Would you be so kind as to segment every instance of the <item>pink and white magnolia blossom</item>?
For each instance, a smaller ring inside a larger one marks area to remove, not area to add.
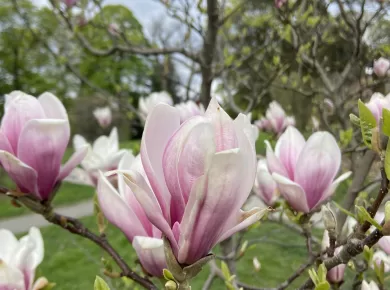
[[[259,136],[260,131],[258,126],[252,124],[251,126],[252,128],[253,133],[252,131],[252,133],[254,137],[254,138],[256,142]],[[252,114],[251,112],[247,114],[247,115],[248,118],[250,123],[252,120]]]
[[[257,196],[266,204],[270,206],[274,204],[277,199],[279,195],[277,184],[274,180],[268,169],[266,160],[261,158],[258,162],[257,173],[253,189]]]
[[[67,146],[70,136],[70,127],[67,113],[62,103],[52,93],[45,93],[36,98],[19,91],[15,91],[6,96],[5,106],[5,112],[1,122],[0,133],[0,161],[2,166],[11,178],[16,184],[21,192],[26,193],[30,193],[41,200],[47,200],[51,195],[56,184],[67,176],[81,161],[85,156],[87,152],[87,147],[82,148],[76,152],[62,168],[61,162]]]
[[[154,276],[161,277],[163,273],[163,269],[167,267],[166,264],[162,236],[161,231],[150,222],[147,217],[145,212],[137,200],[131,189],[125,184],[123,175],[118,174],[118,190],[115,189],[106,176],[100,173],[97,189],[99,204],[106,218],[123,232],[132,244],[145,270],[150,274]],[[146,177],[141,161],[140,156],[134,158],[133,154],[127,153],[122,157],[118,167],[119,171],[124,172],[131,170],[135,170],[144,177]],[[144,185],[149,187],[149,184]]]
[[[380,290],[378,286],[374,281],[370,281],[370,283],[367,283],[364,279],[361,286],[361,290]]]
[[[282,6],[288,2],[288,0],[275,0],[275,4],[277,8],[281,8]]]
[[[87,155],[81,163],[82,168],[75,168],[65,181],[81,184],[92,185],[97,185],[98,174],[99,170],[105,172],[117,169],[121,159],[128,150],[124,149],[119,149],[119,142],[117,128],[113,127],[109,136],[101,136],[96,139],[91,146],[83,136],[76,134],[73,138],[73,145],[76,152],[86,147],[89,149]]]
[[[11,231],[4,229],[0,229],[0,289],[5,290],[36,290],[43,289],[48,283],[45,277],[40,278],[34,283],[36,267],[42,262],[44,254],[43,240],[39,229],[32,227],[27,235],[23,237],[18,241]]]
[[[382,116],[382,112],[383,108],[390,109],[390,94],[389,94],[385,96],[383,94],[376,92],[371,96],[370,100],[366,105],[372,113],[376,120],[378,124]]]
[[[332,283],[339,283],[343,281],[346,264],[341,264],[339,265],[334,267],[327,272],[327,280]],[[324,233],[322,243],[322,250],[325,251],[330,244],[329,238],[329,234],[327,230],[325,230]],[[335,255],[339,254],[342,249],[342,247],[337,247],[335,250]]]
[[[379,77],[383,77],[387,75],[390,67],[390,61],[387,59],[382,57],[377,60],[374,60],[373,69],[374,73]]]
[[[61,0],[61,2],[62,2],[69,8],[73,7],[79,0]]]
[[[138,108],[142,121],[145,122],[148,115],[155,106],[160,103],[164,103],[169,105],[173,105],[173,101],[171,96],[167,92],[163,91],[161,92],[155,92],[146,97],[142,97],[139,99]]]
[[[197,105],[194,101],[190,100],[189,101],[175,105],[175,107],[179,110],[181,123],[185,122],[185,121],[194,116],[201,115],[203,115],[205,111],[203,105],[201,104]]]
[[[281,193],[293,209],[306,213],[311,211],[333,194],[339,183],[346,179],[350,176],[351,172],[345,173],[335,180],[334,179],[340,168],[341,160],[341,151],[334,137],[329,132],[316,132],[306,141],[300,132],[295,128],[291,126],[280,136],[276,144],[275,153],[272,149],[268,141],[266,141],[267,148],[266,155],[268,168],[277,184]]]
[[[101,127],[103,128],[107,128],[111,124],[112,120],[112,113],[110,107],[106,106],[108,107],[96,108],[93,112],[93,114],[96,119]]]
[[[255,122],[255,123],[259,128],[260,130],[264,130],[273,132],[277,134],[281,134],[289,126],[295,126],[295,118],[291,116],[287,116],[285,112],[278,102],[274,101],[269,104],[269,106],[266,112],[266,116]]]
[[[128,173],[125,179],[143,208],[148,219],[166,236],[179,263],[191,264],[208,254],[215,245],[258,220],[266,211],[256,208],[246,213],[240,210],[252,189],[256,173],[256,155],[251,125],[247,117],[241,114],[233,121],[213,97],[203,117],[197,115],[180,125],[180,114],[178,109],[165,104],[159,104],[154,107],[147,118],[141,146],[141,157],[147,178],[135,170]],[[150,181],[151,188],[147,185]]]

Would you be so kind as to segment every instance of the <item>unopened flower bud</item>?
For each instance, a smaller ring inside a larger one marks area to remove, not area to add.
[[[168,290],[175,290],[177,289],[177,285],[175,281],[171,280],[170,280],[166,282],[165,285],[165,289]]]
[[[261,267],[261,263],[260,262],[257,258],[258,257],[254,257],[253,260],[253,265],[256,272],[260,271]]]
[[[330,233],[335,231],[337,226],[337,223],[335,215],[331,209],[330,208],[329,204],[325,205],[324,204],[321,208],[323,220],[325,227]]]
[[[390,201],[387,201],[385,204],[385,222],[388,222],[390,219]]]

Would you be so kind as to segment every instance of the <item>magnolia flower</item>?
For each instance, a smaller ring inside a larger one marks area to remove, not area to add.
[[[63,105],[55,96],[50,93],[45,93],[36,98],[19,91],[15,91],[6,96],[6,100],[4,105],[5,111],[1,124],[0,131],[0,161],[2,166],[11,178],[16,184],[21,192],[30,193],[41,200],[47,200],[51,195],[56,184],[67,176],[81,161],[85,156],[87,152],[87,148],[85,147],[76,152],[62,168],[61,162],[70,137],[70,128],[67,113]]]
[[[329,132],[316,132],[306,141],[300,132],[295,128],[290,126],[281,136],[276,143],[275,151],[274,153],[268,141],[266,141],[267,148],[266,153],[268,167],[274,179],[278,184],[279,189],[284,198],[287,200],[291,207],[297,211],[308,213],[332,195],[340,182],[341,182],[350,176],[351,172],[347,172],[334,181],[334,179],[340,167],[341,159],[341,151],[334,137]]]
[[[118,175],[118,191],[114,188],[105,175],[100,173],[97,189],[99,203],[102,211],[107,219],[124,233],[132,244],[144,268],[149,274],[160,277],[163,273],[163,269],[167,267],[165,260],[163,244],[161,237],[161,231],[152,224],[148,219],[143,209],[138,202],[130,188],[125,184],[123,175]],[[134,158],[133,154],[127,153],[121,158],[118,168],[122,172],[128,170],[137,170],[141,175],[145,176],[140,157]],[[145,185],[149,188],[149,184]]]
[[[327,280],[330,282],[335,284],[343,281],[346,264],[341,264],[339,265],[334,267],[330,269],[327,273]],[[322,243],[322,250],[324,251],[328,248],[330,244],[328,231],[326,229],[324,232]],[[335,255],[339,254],[343,247],[339,247],[335,249]]]
[[[379,93],[374,93],[371,97],[369,102],[366,105],[372,113],[376,120],[378,124],[382,116],[382,112],[383,108],[390,109],[390,94],[389,94],[385,97],[383,94]]]
[[[267,165],[266,160],[262,159],[258,161],[257,174],[254,185],[253,189],[256,194],[260,197],[265,204],[272,206],[278,197],[278,190],[276,182],[273,179],[271,174],[269,173]]]
[[[268,108],[266,112],[266,117],[261,119],[254,123],[262,130],[271,131],[277,134],[281,134],[289,125],[294,126],[295,124],[295,118],[290,116],[286,116],[285,112],[278,102],[274,101],[270,103]]]
[[[30,229],[29,234],[23,237],[18,241],[16,237],[8,230],[4,229],[0,229],[0,289],[9,290],[36,290],[43,289],[48,283],[46,278],[39,278],[34,284],[35,273],[37,266],[42,262],[44,254],[43,240],[39,229],[34,227]]]
[[[356,219],[355,219],[350,216],[348,216],[343,226],[341,233],[342,237],[346,238],[351,235],[354,231],[355,227],[357,224],[357,223]]]
[[[377,266],[380,266],[383,261],[384,264],[384,272],[386,272],[386,273],[390,271],[390,257],[384,252],[380,250],[378,250],[374,253],[373,258],[373,263],[376,263]],[[374,268],[374,265],[372,265],[372,268]]]
[[[382,57],[377,60],[374,60],[373,70],[375,74],[379,77],[383,77],[386,76],[390,67],[390,62],[389,60]]]
[[[141,97],[139,100],[138,108],[140,113],[140,117],[141,117],[143,122],[145,122],[148,115],[155,106],[160,103],[164,103],[166,104],[173,105],[173,101],[169,93],[168,93],[164,91],[160,92],[155,92],[151,94],[147,97]]]
[[[101,127],[104,128],[108,127],[111,124],[112,120],[112,113],[110,107],[106,106],[108,107],[98,108],[96,108],[93,112],[93,114],[96,119]]]
[[[166,236],[179,263],[190,265],[206,255],[215,245],[258,220],[266,212],[257,208],[245,213],[240,209],[248,197],[254,182],[256,171],[256,155],[251,125],[247,117],[241,114],[233,121],[219,105],[214,97],[203,116],[195,116],[180,125],[180,114],[178,109],[165,104],[158,104],[152,110],[147,119],[141,145],[141,156],[147,179],[135,170],[128,173],[125,180],[144,209],[149,220]],[[151,189],[147,186],[150,181]]]
[[[189,100],[189,101],[175,105],[176,108],[179,109],[180,119],[181,123],[194,116],[201,115],[203,115],[205,111],[204,112],[204,108],[202,104],[198,105],[194,102],[191,100]]]
[[[117,129],[115,126],[109,136],[101,136],[95,140],[92,146],[86,140],[83,136],[76,134],[73,138],[73,145],[76,152],[86,147],[88,148],[88,154],[81,163],[83,169],[77,168],[72,173],[66,180],[71,182],[92,185],[96,185],[98,176],[98,171],[102,171],[104,172],[117,169],[119,163],[122,157],[128,150],[123,149],[119,149],[119,145]]]
[[[367,283],[364,279],[361,286],[361,290],[379,290],[379,288],[377,284],[373,281],[372,281],[369,283]]]
[[[258,126],[254,125],[251,125],[252,129],[252,133],[256,142],[257,138],[258,140],[259,134],[259,130]],[[247,116],[249,120],[250,123],[252,120],[252,114],[251,112],[247,114]]]
[[[277,8],[281,8],[283,5],[287,3],[287,0],[275,0],[275,4]]]
[[[79,0],[60,0],[69,8],[73,7]]]
[[[119,36],[120,32],[120,28],[118,24],[114,23],[110,23],[108,26],[108,32],[113,36]]]

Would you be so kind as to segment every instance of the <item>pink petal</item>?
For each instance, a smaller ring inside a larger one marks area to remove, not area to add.
[[[23,274],[18,268],[10,266],[6,264],[3,263],[5,262],[0,262],[0,290],[26,290],[27,288],[25,287]]]
[[[240,193],[242,188],[241,181],[245,179],[246,170],[247,165],[238,149],[220,152],[215,154],[211,162],[207,175],[200,177],[195,183],[192,189],[182,222],[180,226],[181,231],[181,235],[179,243],[179,252],[178,259],[180,263],[191,264],[206,255],[218,241],[230,216],[238,211],[242,205],[237,202],[241,199]]]
[[[296,183],[281,175],[275,173],[271,175],[278,184],[279,189],[281,193],[286,200],[294,210],[303,212],[308,213],[310,209],[307,203],[306,196],[304,191],[300,185]]]
[[[269,172],[265,160],[259,160],[257,170],[257,174],[255,182],[254,190],[257,195],[268,205],[272,206],[275,201],[277,197],[278,190],[277,189],[277,185],[272,176]]]
[[[48,119],[42,119],[40,120],[30,120],[21,133],[18,148],[18,158],[36,170],[38,175],[38,187],[42,199],[47,199],[51,193],[59,175],[62,159],[69,140],[70,130],[68,120]]]
[[[302,135],[295,127],[289,126],[286,130],[280,137],[277,142],[275,148],[275,154],[279,159],[286,169],[288,174],[288,177],[292,180],[294,180],[294,173],[297,161],[303,148],[304,148],[306,142]]]
[[[180,118],[178,110],[166,104],[157,104],[149,114],[145,126],[141,146],[141,155],[142,161],[147,177],[160,205],[163,214],[165,218],[169,217],[170,194],[165,181],[163,169],[163,156],[165,148],[176,130],[180,127]]]
[[[308,140],[297,162],[294,181],[300,185],[306,194],[309,208],[312,209],[323,197],[327,192],[328,187],[331,185],[340,167],[341,157],[341,152],[335,139],[329,132],[315,132]]]
[[[15,97],[13,97],[11,102],[7,104],[7,108],[4,115],[2,119],[1,128],[2,132],[7,138],[12,148],[14,153],[17,153],[19,138],[22,130],[28,121],[34,119],[40,119],[45,117],[44,112],[40,104],[36,98],[32,96],[20,92],[20,94]]]
[[[12,259],[13,252],[14,252],[18,245],[18,241],[12,232],[6,229],[0,229],[0,245],[1,243],[0,250],[0,260],[6,263],[9,263]],[[1,266],[1,261],[0,263],[0,268]]]
[[[314,207],[314,208],[331,196],[336,190],[339,184],[351,176],[352,172],[350,171],[345,173],[340,176],[334,181],[333,182],[325,192],[321,199],[318,202]]]
[[[12,154],[14,154],[14,152],[9,142],[7,137],[0,131],[0,150],[3,150],[8,152]]]
[[[136,236],[132,244],[140,260],[142,265],[148,273],[156,277],[163,277],[163,269],[167,267],[165,257],[163,241],[162,239],[159,239],[147,237]]]
[[[65,179],[77,165],[79,165],[86,156],[88,152],[88,145],[87,145],[82,148],[81,148],[72,154],[71,158],[61,167],[59,175],[57,178],[57,182],[58,181]]]
[[[207,119],[200,117],[193,117],[180,127],[170,139],[163,156],[163,167],[165,179],[170,193],[172,197],[170,207],[171,223],[180,222],[184,213],[185,205],[187,202],[194,182],[199,176],[203,175],[206,169],[205,167],[209,162],[215,150],[214,135],[213,128],[210,122],[207,122]]]
[[[234,126],[233,121],[230,117],[219,105],[215,97],[213,97],[210,102],[208,107],[205,113],[205,117],[209,118],[214,126],[216,147],[216,152],[224,151],[225,150],[236,148],[238,147],[238,142]]]
[[[379,247],[385,252],[388,254],[390,254],[390,238],[389,236],[385,236],[381,238],[378,242]]]
[[[46,118],[53,119],[61,119],[68,120],[68,116],[65,108],[61,101],[54,95],[48,92],[45,92],[38,97],[38,100],[42,107],[44,111]]]
[[[145,211],[145,213],[151,223],[161,231],[169,239],[174,252],[177,252],[178,248],[177,242],[175,239],[170,225],[165,218],[156,197],[149,187],[149,186],[141,174],[133,171],[130,175],[124,175],[126,184],[130,187],[135,196]]]
[[[5,151],[0,151],[0,162],[5,170],[13,181],[15,182],[20,190],[25,193],[31,193],[35,195],[40,199],[39,191],[37,185],[37,172],[32,168],[11,154]]]
[[[266,147],[266,157],[268,169],[269,169],[270,173],[276,173],[281,175],[287,177],[289,176],[287,171],[286,169],[279,159],[275,154],[268,140],[265,141]]]
[[[136,235],[147,236],[148,234],[138,219],[136,215],[129,206],[127,206],[124,200],[120,197],[118,193],[112,185],[100,171],[99,176],[97,190],[99,204],[102,211],[104,215],[110,222],[121,230],[127,237],[131,242],[133,239]]]

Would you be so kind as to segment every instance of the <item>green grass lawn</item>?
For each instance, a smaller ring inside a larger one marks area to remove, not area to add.
[[[75,203],[92,198],[95,191],[92,187],[68,183],[69,182],[64,182],[61,186],[53,202],[53,206],[58,206],[70,204]],[[29,213],[29,210],[23,207],[19,208],[12,206],[10,198],[0,196],[0,218],[6,218],[20,215]],[[126,141],[120,144],[121,148],[132,149],[134,154],[138,154],[139,150],[139,140]],[[5,186],[11,189],[15,187],[12,181],[7,177],[5,172],[2,172],[0,176],[0,185]],[[64,162],[70,158],[73,153],[73,149],[68,148],[65,153],[64,158]]]

